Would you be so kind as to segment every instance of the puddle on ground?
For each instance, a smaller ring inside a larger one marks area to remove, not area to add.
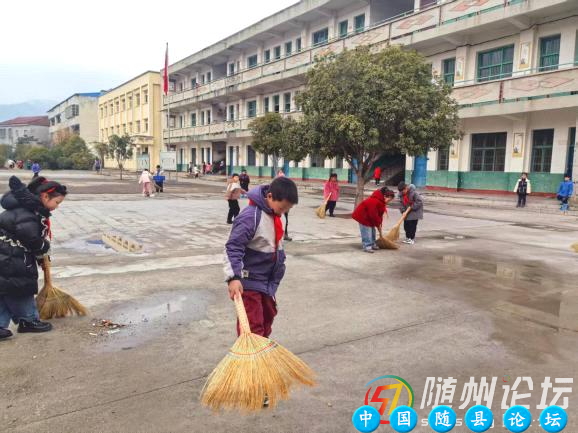
[[[99,255],[100,254],[105,255],[112,254],[116,254],[116,251],[108,246],[100,239],[75,239],[58,244],[59,248],[75,250],[75,251],[80,252]]]
[[[145,342],[178,327],[187,325],[192,322],[201,321],[206,321],[208,305],[212,302],[214,295],[207,291],[200,290],[192,291],[163,292],[115,305],[108,310],[100,313],[103,318],[118,324],[127,325],[114,334],[95,337],[95,350],[107,352],[123,350],[129,350],[140,345]]]

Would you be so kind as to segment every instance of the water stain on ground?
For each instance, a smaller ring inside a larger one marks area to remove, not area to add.
[[[99,352],[111,352],[132,349],[148,341],[179,327],[188,325],[193,322],[206,320],[208,307],[215,297],[210,292],[202,290],[192,290],[190,291],[166,292],[158,293],[134,300],[114,305],[107,312],[99,312],[108,320],[125,326],[114,333],[96,336],[95,343],[92,348]]]

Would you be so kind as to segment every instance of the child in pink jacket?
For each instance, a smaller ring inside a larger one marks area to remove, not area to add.
[[[325,183],[324,188],[324,200],[329,200],[327,201],[326,212],[328,209],[330,217],[335,217],[334,212],[336,204],[339,199],[340,189],[337,174],[334,173],[330,175],[329,180]]]

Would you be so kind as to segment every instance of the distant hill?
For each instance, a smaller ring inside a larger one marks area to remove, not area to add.
[[[0,104],[0,121],[8,120],[20,116],[25,116],[46,115],[46,111],[56,105],[59,101],[45,100],[32,100],[15,104]]]

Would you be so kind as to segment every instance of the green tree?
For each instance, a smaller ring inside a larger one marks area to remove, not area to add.
[[[0,144],[0,168],[4,167],[6,161],[11,158],[10,157],[12,152],[12,148],[10,145],[4,144]]]
[[[113,135],[109,137],[108,150],[108,154],[110,158],[115,160],[120,170],[120,178],[122,181],[123,170],[125,161],[132,158],[133,154],[133,145],[132,138],[126,134],[121,137],[117,135]]]
[[[416,52],[394,46],[375,53],[368,47],[361,47],[330,57],[321,58],[308,73],[307,88],[297,99],[305,114],[301,125],[305,130],[302,134],[313,150],[328,158],[338,157],[347,160],[358,177],[356,197],[356,204],[362,200],[365,182],[369,177],[372,166],[383,153],[401,152],[411,156],[424,155],[430,149],[444,148],[450,145],[451,141],[460,137],[457,103],[450,97],[451,89],[439,81],[432,79],[431,68],[424,57]]]
[[[278,113],[268,113],[263,116],[255,119],[249,124],[249,128],[252,132],[253,138],[252,146],[259,152],[272,156],[273,160],[273,166],[275,173],[278,168],[279,158],[283,157],[289,160],[299,161],[307,155],[308,151],[306,144],[303,138],[303,131],[294,119],[282,116]]]
[[[21,160],[26,161],[27,157],[28,152],[34,147],[30,144],[22,143],[18,143],[16,146],[12,155],[13,159],[17,160]]]
[[[68,137],[52,148],[53,157],[57,162],[58,168],[63,169],[67,169],[86,170],[91,169],[94,160],[94,156],[91,152],[82,138],[77,135],[73,135]]]
[[[26,154],[24,159],[29,160],[33,162],[38,162],[42,168],[57,169],[59,168],[57,161],[53,152],[49,149],[45,147],[37,146],[39,147],[32,147]]]

